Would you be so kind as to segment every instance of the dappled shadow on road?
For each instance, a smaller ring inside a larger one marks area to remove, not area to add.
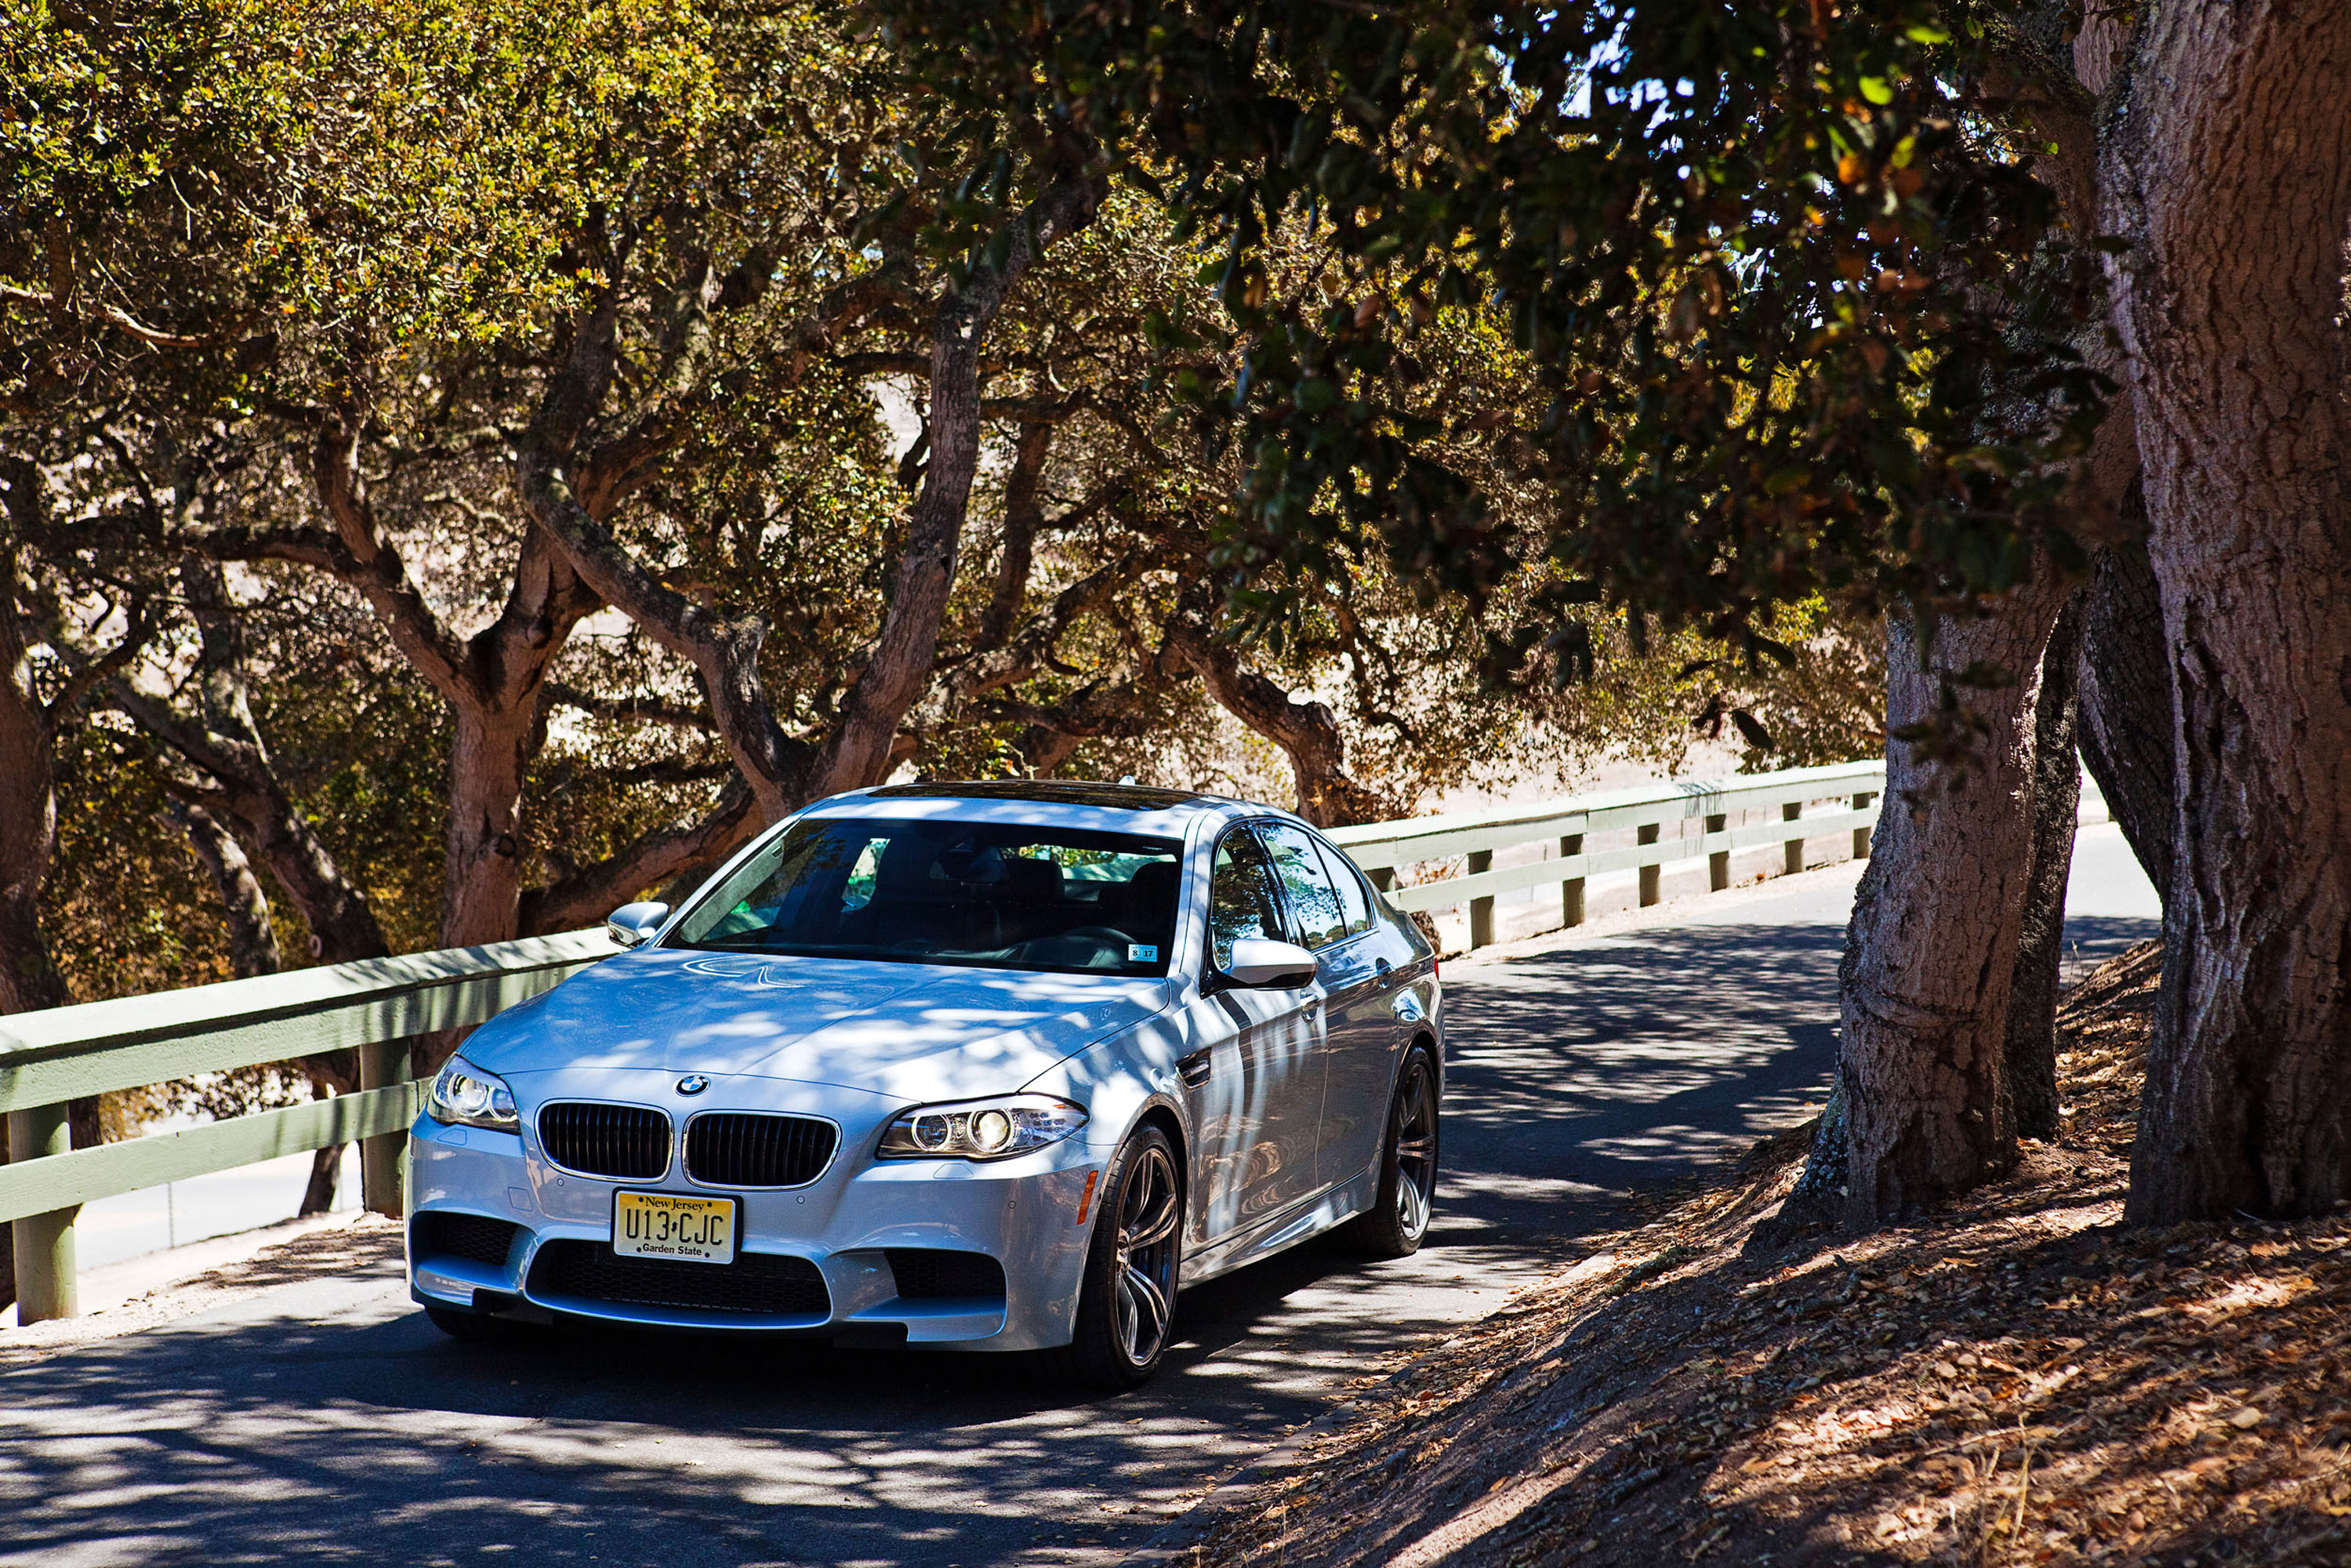
[[[1761,925],[1630,934],[1528,958],[1453,967],[1445,1174],[1437,1223],[1418,1257],[1368,1266],[1324,1242],[1184,1294],[1172,1363],[1150,1388],[1117,1398],[1073,1396],[1040,1382],[1026,1360],[873,1352],[687,1335],[579,1334],[523,1353],[470,1349],[446,1342],[407,1305],[392,1273],[300,1285],[204,1321],[61,1354],[0,1377],[0,1548],[43,1560],[360,1558],[414,1561],[707,1563],[1035,1564],[1115,1561],[1200,1487],[1323,1409],[1350,1378],[1459,1322],[1579,1252],[1578,1238],[1623,1219],[1622,1193],[1673,1177],[1802,1114],[1831,1071],[1837,928]]]
[[[1757,924],[1640,932],[1523,958],[1461,967],[1449,976],[1447,1138],[1456,1154],[1446,1188],[1448,1215],[1512,1239],[1574,1231],[1579,1215],[1627,1190],[1665,1183],[1805,1117],[1821,1103],[1834,1068],[1835,972],[1844,936],[1836,925]]]
[[[569,1333],[532,1349],[483,1350],[446,1342],[382,1280],[364,1306],[297,1317],[239,1317],[113,1342],[0,1377],[0,1550],[47,1563],[95,1559],[499,1561],[700,1563],[1041,1563],[1114,1559],[1146,1537],[1198,1487],[1322,1409],[1333,1380],[1467,1314],[1433,1308],[1399,1264],[1364,1270],[1334,1248],[1311,1247],[1186,1297],[1186,1338],[1156,1384],[1123,1397],[1076,1396],[1040,1380],[1027,1359],[835,1350],[820,1343],[620,1333]]]

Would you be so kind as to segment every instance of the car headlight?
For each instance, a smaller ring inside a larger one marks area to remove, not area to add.
[[[519,1122],[516,1100],[507,1084],[496,1075],[488,1073],[460,1058],[453,1057],[427,1086],[424,1109],[434,1120],[446,1124],[462,1124],[508,1132],[518,1131]]]
[[[985,1160],[1009,1158],[1061,1141],[1080,1130],[1089,1118],[1083,1106],[1040,1094],[1022,1094],[954,1103],[916,1106],[900,1113],[883,1132],[876,1152],[879,1159],[949,1158]]]

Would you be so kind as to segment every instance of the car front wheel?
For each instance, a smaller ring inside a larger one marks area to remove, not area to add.
[[[1050,1365],[1065,1380],[1092,1388],[1118,1391],[1139,1386],[1155,1372],[1169,1342],[1180,1257],[1183,1204],[1174,1148],[1162,1130],[1146,1124],[1130,1138],[1113,1163],[1102,1188],[1102,1206],[1090,1244],[1073,1342],[1046,1355]]]

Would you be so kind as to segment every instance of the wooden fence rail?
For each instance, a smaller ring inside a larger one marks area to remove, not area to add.
[[[406,1041],[413,1036],[480,1023],[614,951],[602,928],[319,968],[0,1018],[0,1111],[8,1113],[12,1162],[0,1168],[0,1221],[13,1221],[20,1322],[76,1312],[74,1224],[79,1205],[99,1198],[346,1142],[361,1142],[367,1206],[397,1216],[405,1133],[419,1110],[419,1086],[407,1081]],[[1364,825],[1330,834],[1407,912],[1469,904],[1472,946],[1491,942],[1497,895],[1548,883],[1561,887],[1562,925],[1581,924],[1586,880],[1612,871],[1638,870],[1642,904],[1656,903],[1664,865],[1706,855],[1713,888],[1727,887],[1730,853],[1759,843],[1786,843],[1785,869],[1800,870],[1804,839],[1850,829],[1855,855],[1865,854],[1885,774],[1881,764],[1856,764],[1708,781],[1686,781],[1520,807]],[[67,1146],[66,1103],[76,1098],[346,1048],[360,1052],[362,1089],[346,1095],[77,1151]],[[1556,841],[1556,855],[1495,869],[1494,853]],[[1399,883],[1398,869],[1458,859],[1462,872]],[[1631,831],[1634,843],[1587,851],[1587,839]],[[1731,813],[1777,811],[1764,822],[1730,827]]]

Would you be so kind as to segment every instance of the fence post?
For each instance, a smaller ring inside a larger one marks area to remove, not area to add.
[[[1579,925],[1584,922],[1585,879],[1580,876],[1562,880],[1562,888],[1563,925],[1571,927]],[[1560,841],[1560,852],[1562,858],[1580,856],[1583,850],[1583,834],[1563,835]]]
[[[1711,891],[1724,891],[1729,886],[1730,853],[1726,850],[1710,852],[1708,858],[1709,887]],[[1728,814],[1712,814],[1705,818],[1705,831],[1708,834],[1721,833],[1727,830]]]
[[[403,1217],[402,1171],[406,1133],[395,1131],[361,1141],[361,1179],[363,1204],[369,1211],[396,1218]],[[405,1082],[409,1079],[410,1042],[405,1039],[359,1047],[361,1090],[371,1090]]]
[[[1802,836],[1785,841],[1784,856],[1784,872],[1791,874],[1802,872],[1804,868],[1803,856],[1805,841]],[[1786,802],[1782,808],[1783,821],[1792,822],[1800,820],[1802,810],[1802,802]]]
[[[1853,857],[1857,860],[1869,858],[1872,834],[1872,830],[1867,824],[1853,829]],[[1852,799],[1853,810],[1859,810],[1865,809],[1876,797],[1874,792],[1856,792]]]
[[[1495,899],[1489,895],[1470,900],[1470,946],[1473,949],[1492,945],[1494,941],[1494,917]],[[1474,875],[1492,869],[1493,852],[1489,851],[1470,852],[1467,859],[1467,873]]]
[[[1644,907],[1653,905],[1660,901],[1661,865],[1652,863],[1639,866],[1639,904]],[[1660,824],[1651,823],[1636,827],[1636,843],[1643,845],[1654,844],[1659,841]]]
[[[78,1315],[75,1227],[78,1205],[72,1207],[19,1218],[13,1223],[13,1252],[19,1324]],[[7,1115],[11,1162],[68,1153],[71,1146],[68,1107],[61,1103],[12,1112]]]

